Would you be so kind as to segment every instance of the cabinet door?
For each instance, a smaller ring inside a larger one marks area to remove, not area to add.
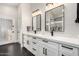
[[[39,55],[44,56],[58,56],[58,49],[59,47],[57,43],[51,42],[51,43],[46,41],[42,42],[44,41],[39,41],[38,44],[39,51]]]
[[[36,55],[41,56],[45,56],[45,48],[41,45],[42,46],[38,46],[38,54]]]
[[[54,45],[49,44],[45,44],[45,55],[50,56],[58,56],[58,46],[56,47],[52,46]],[[52,41],[52,43],[53,43],[53,42]]]
[[[50,56],[58,56],[58,51],[55,50],[51,48],[45,48],[45,55]]]
[[[36,55],[41,56],[45,56],[45,46],[41,40],[40,42],[38,42],[37,46],[38,50],[38,54]]]
[[[31,42],[32,38],[27,36],[28,37],[24,38],[24,47],[26,48],[30,51],[32,51],[32,43]]]

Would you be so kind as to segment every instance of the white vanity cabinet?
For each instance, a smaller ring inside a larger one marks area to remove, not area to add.
[[[67,45],[57,43],[44,40],[40,39],[38,40],[40,40],[37,45],[38,45],[38,56],[78,56],[79,54],[79,49],[78,48]]]
[[[41,38],[36,37],[34,36],[35,37],[31,36],[24,36],[24,47],[26,48],[36,56],[79,56],[79,48],[76,47],[71,45],[57,42],[51,41],[49,38],[49,40]]]

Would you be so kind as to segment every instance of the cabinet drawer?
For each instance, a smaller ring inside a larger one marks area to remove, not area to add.
[[[65,45],[61,45],[61,52],[62,56],[77,56],[78,54],[78,48],[75,48],[71,46]]]
[[[65,46],[62,45],[62,51],[65,52],[73,52],[74,47],[73,49],[73,47]]]
[[[32,37],[33,40],[37,40],[36,37]]]
[[[39,41],[32,39],[32,44],[33,42],[37,43]]]
[[[34,38],[31,40],[37,42],[42,41],[42,40],[38,38]]]
[[[31,41],[32,45],[37,45],[38,43],[39,42],[35,39],[32,39],[32,43]]]
[[[32,43],[32,47],[33,47],[37,48],[37,44]]]
[[[32,52],[34,55],[38,55],[38,48],[35,44],[33,47],[32,45]]]
[[[45,45],[50,46],[53,48],[56,48],[56,50],[59,46],[59,44],[57,43],[44,40],[41,41],[43,41]]]
[[[32,45],[37,45],[38,43],[34,41],[32,41]]]
[[[37,55],[37,49],[36,48],[32,48],[32,53],[35,55]]]

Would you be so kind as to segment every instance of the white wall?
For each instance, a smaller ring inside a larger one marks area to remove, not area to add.
[[[17,7],[12,6],[8,5],[0,4],[0,18],[2,18],[7,19],[5,18],[10,19],[14,20],[15,29],[14,27],[15,33],[13,34],[14,36],[13,41],[17,41],[17,31],[16,33],[17,29],[17,22],[16,24],[17,20]]]
[[[21,31],[22,19],[22,15],[21,8],[22,8],[20,4],[19,3],[18,10],[18,42],[20,42],[20,37],[21,39],[20,35],[21,37]]]
[[[64,14],[65,18],[65,28],[64,32],[59,33],[57,32],[58,33],[54,32],[54,35],[59,36],[73,37],[77,37],[79,34],[79,24],[75,23],[75,21],[74,21],[76,18],[76,6],[78,6],[74,3],[69,3],[71,4],[64,4],[65,8],[65,16]],[[41,3],[37,3],[39,4],[31,4],[32,8],[32,12],[33,11],[37,9],[40,9],[42,12],[42,26],[41,24],[42,28],[42,31],[39,33],[47,35],[48,34],[49,36],[48,32],[43,31],[45,30],[45,4]]]
[[[31,16],[32,18],[31,6],[30,4],[22,4],[22,31],[25,32],[27,31],[26,26],[31,26],[31,18],[32,20]]]
[[[4,5],[0,4],[0,17],[1,17],[13,18],[15,21],[17,18],[17,7],[6,5]]]
[[[32,20],[32,11],[31,11],[31,5],[27,3],[25,4],[24,3],[19,5],[18,10],[19,10],[18,14],[21,14],[21,15],[19,15],[19,19],[18,18],[20,24],[21,24],[21,29],[20,26],[19,26],[19,29],[17,30],[22,29],[20,30],[20,33],[19,36],[20,36],[20,42],[22,44],[22,33],[24,32],[25,33],[27,32],[27,29],[26,28],[27,26],[31,26],[32,25],[32,21],[31,21]],[[19,25],[19,24],[18,24]]]
[[[18,10],[18,34],[21,30],[21,26],[22,22],[22,15],[21,8],[22,8],[20,4],[19,3]]]

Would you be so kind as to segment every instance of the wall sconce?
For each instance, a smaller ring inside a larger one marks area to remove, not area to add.
[[[44,10],[48,10],[53,8],[54,4],[52,3],[46,3],[46,9]]]
[[[62,5],[62,3],[46,3],[46,10],[45,8],[46,11],[56,7]]]
[[[35,15],[41,14],[41,11],[38,9],[36,9],[36,10],[32,12],[32,16],[37,16]]]
[[[46,6],[50,6],[54,4],[52,3],[46,3]]]

